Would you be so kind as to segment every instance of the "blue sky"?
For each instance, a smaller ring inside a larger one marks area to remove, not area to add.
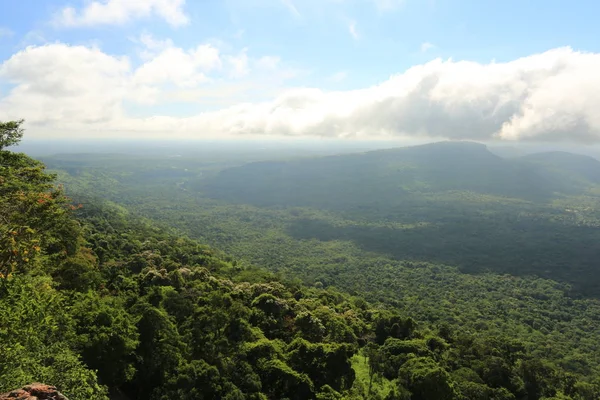
[[[590,70],[598,49],[600,2],[589,1],[366,0],[143,0],[64,1],[60,0],[2,0],[0,12],[0,119],[25,117],[39,135],[52,135],[59,131],[87,131],[97,135],[152,131],[218,135],[238,134],[327,135],[344,136],[368,135],[493,136],[511,139],[537,137],[555,140],[559,131],[573,130],[575,139],[590,140],[596,137],[596,118],[588,113],[597,100],[591,93],[588,103],[555,117],[561,126],[547,126],[547,109],[555,107],[557,99],[540,97],[556,84]],[[476,64],[480,85],[472,88],[468,108],[481,107],[466,117],[483,114],[483,121],[464,121],[466,110],[448,116],[458,99],[448,98],[439,110],[439,93],[461,92],[441,83],[463,81],[462,60]],[[523,82],[523,72],[535,68],[543,72],[550,65],[569,65],[542,83],[537,76]],[[427,115],[417,115],[403,103],[412,96],[427,97]],[[431,118],[441,118],[453,131],[475,125],[482,132],[446,134]],[[505,130],[505,124],[527,114],[532,101],[540,105],[536,115]],[[404,104],[380,116],[386,123],[369,123],[380,110],[374,104]],[[435,75],[437,86],[424,94],[414,92]],[[307,113],[310,108],[330,107],[329,113]],[[510,87],[511,100],[497,100]],[[372,103],[365,104],[355,98],[372,96]],[[490,66],[495,64],[507,65],[508,72]],[[514,79],[499,84],[506,72]],[[221,119],[235,122],[222,129]],[[514,61],[522,58],[530,59],[530,65]],[[423,67],[423,71],[407,74],[412,69]]]

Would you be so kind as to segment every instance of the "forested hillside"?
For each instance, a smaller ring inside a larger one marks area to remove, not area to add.
[[[2,240],[10,245],[0,248],[4,268],[0,298],[0,366],[0,393],[37,380],[54,385],[72,400],[124,395],[131,399],[412,399],[485,400],[596,399],[600,394],[600,354],[596,345],[600,327],[600,305],[597,300],[572,298],[569,287],[556,281],[492,274],[467,275],[450,266],[422,261],[400,261],[357,246],[352,240],[303,238],[292,230],[296,221],[326,219],[351,228],[358,223],[329,211],[305,208],[275,209],[231,205],[198,199],[188,183],[162,176],[135,183],[131,172],[81,168],[75,175],[60,174],[75,201],[67,199],[38,161],[1,149]],[[167,227],[167,223],[236,253],[235,258],[201,244]],[[375,231],[382,221],[365,219],[362,224]],[[396,221],[388,229],[410,229]],[[153,217],[157,222],[141,218],[141,214]],[[97,198],[101,195],[122,205]]]
[[[253,163],[223,170],[214,177],[190,182],[190,188],[208,197],[234,204],[245,204],[261,208],[309,208],[320,213],[303,212],[286,226],[287,234],[296,239],[330,242],[337,240],[352,242],[364,250],[400,260],[433,262],[456,266],[466,272],[499,272],[522,276],[535,275],[570,283],[580,294],[599,294],[600,276],[597,272],[597,261],[600,257],[600,220],[597,211],[600,200],[600,161],[589,157],[566,153],[545,153],[504,160],[488,151],[484,145],[466,142],[442,142],[427,145],[355,154],[286,161]]]

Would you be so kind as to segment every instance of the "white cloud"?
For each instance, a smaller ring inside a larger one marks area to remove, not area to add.
[[[345,71],[339,71],[330,76],[329,80],[333,82],[339,82],[343,81],[348,78],[348,73]]]
[[[245,50],[236,55],[215,53],[210,47],[198,46],[190,51],[169,47],[138,68],[134,68],[126,58],[111,56],[95,48],[53,44],[37,47],[28,47],[0,65],[0,80],[15,85],[6,97],[0,99],[0,120],[24,117],[31,123],[54,129],[100,130],[108,133],[131,131],[179,135],[225,135],[250,134],[333,136],[331,137],[386,135],[484,140],[495,139],[518,140],[563,140],[600,142],[600,128],[600,54],[576,52],[569,48],[560,48],[508,62],[483,64],[469,61],[436,60],[413,67],[375,86],[359,90],[330,92],[317,89],[303,88],[281,92],[269,101],[252,102],[247,98],[237,105],[184,118],[158,115],[150,118],[135,118],[125,114],[123,104],[127,101],[141,102],[146,98],[172,96],[202,105],[210,95],[224,102],[217,83],[211,83],[203,91],[200,76],[223,81],[228,75],[238,80],[242,74],[250,74],[244,82],[250,91],[269,93],[256,78],[252,69],[261,64],[281,67],[275,58],[251,59]],[[194,71],[162,63],[163,59],[176,60],[173,64],[191,63],[197,67]],[[185,91],[170,91],[162,87],[166,81],[175,86],[179,81]],[[233,85],[227,82],[227,93],[238,96],[242,86]]]
[[[274,70],[278,69],[281,63],[281,59],[279,57],[275,56],[263,56],[257,61],[257,65],[261,68],[268,70]]]
[[[211,45],[204,45],[198,46],[187,51],[174,46],[168,45],[164,48],[150,60],[141,66],[135,73],[134,78],[140,80],[144,83],[155,83],[167,81],[179,86],[187,86],[195,84],[196,81],[204,81],[203,74],[213,69],[219,68],[221,65],[219,50]]]
[[[243,49],[237,56],[228,56],[226,59],[231,69],[230,76],[232,78],[241,78],[247,76],[249,72],[249,62],[247,54],[247,49]]]
[[[428,52],[427,51],[435,48],[436,46],[433,44],[429,42],[424,42],[423,44],[422,42],[420,49],[422,53]]]
[[[208,80],[206,72],[220,65],[220,59],[218,50],[209,45],[201,45],[194,49],[188,51],[175,47],[166,48],[154,58],[137,69],[134,75],[134,83],[145,85],[155,85],[167,83],[171,83],[180,87],[192,87]]]
[[[134,42],[140,43],[144,46],[146,51],[151,52],[157,52],[163,51],[169,48],[174,47],[174,44],[172,40],[168,38],[166,39],[158,39],[146,32],[141,34],[139,38],[134,39]]]
[[[222,62],[220,52],[217,48],[211,45],[205,44],[186,50],[175,46],[170,39],[157,39],[146,33],[134,40],[145,46],[140,55],[145,62],[134,71],[130,82],[133,93],[140,93],[142,96],[132,96],[142,103],[154,103],[158,101],[158,97],[165,87],[174,87],[182,89],[189,89],[210,81],[207,73],[221,68]]]
[[[360,37],[359,36],[356,26],[356,22],[354,21],[350,21],[348,25],[348,29],[351,36],[356,40]]]
[[[73,7],[65,7],[56,15],[54,21],[56,25],[68,27],[123,24],[135,19],[146,18],[155,15],[163,19],[169,24],[175,27],[185,25],[189,23],[189,19],[183,10],[185,4],[185,0],[104,0],[87,2],[85,6],[79,11]]]
[[[25,114],[34,123],[41,124],[60,125],[72,120],[82,124],[91,124],[112,121],[121,118],[120,109],[121,102],[127,95],[127,83],[130,66],[127,59],[108,55],[95,48],[56,44],[51,46],[29,47],[14,55],[0,66],[0,79],[15,86],[8,96],[0,99],[0,119],[13,119]]]
[[[42,126],[89,128],[106,126],[135,125],[135,120],[128,120],[125,116],[125,103],[144,105],[173,101],[194,102],[210,106],[211,101],[223,105],[230,105],[236,99],[248,99],[249,93],[260,90],[259,97],[273,95],[275,88],[284,81],[294,76],[295,71],[287,68],[279,58],[274,56],[251,58],[245,49],[238,53],[224,54],[214,45],[203,44],[187,49],[176,47],[170,39],[157,39],[147,33],[133,40],[143,47],[143,62],[137,67],[126,57],[117,57],[104,53],[98,47],[73,46],[57,43],[28,47],[0,64],[0,84],[6,85],[8,90],[0,94],[0,120],[14,119],[23,116],[31,123]],[[244,77],[251,83],[243,82]]]
[[[362,136],[379,135],[426,136],[482,140],[493,139],[575,140],[584,141],[598,141],[600,137],[600,116],[596,111],[600,106],[600,77],[596,72],[600,67],[600,54],[582,53],[563,48],[505,63],[485,64],[436,60],[413,68],[371,88],[345,92],[326,92],[316,89],[306,89],[291,91],[268,103],[243,105],[186,119],[186,127],[210,133],[338,136],[357,135]]]

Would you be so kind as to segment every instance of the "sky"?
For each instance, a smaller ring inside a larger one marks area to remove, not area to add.
[[[27,0],[0,0],[0,121],[26,119],[27,136],[38,138],[236,138],[240,137],[413,138],[596,143],[600,140],[600,31],[600,1],[519,0],[487,1],[475,0]]]

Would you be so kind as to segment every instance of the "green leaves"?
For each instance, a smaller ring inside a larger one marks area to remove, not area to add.
[[[92,398],[101,400],[106,399],[106,388],[99,384],[96,374],[85,366],[74,349],[75,334],[74,329],[74,322],[66,307],[68,303],[63,295],[52,288],[50,279],[42,277],[15,276],[7,286],[7,292],[0,296],[0,357],[0,392],[8,391],[36,381],[46,381],[56,386],[71,399],[80,400]]]
[[[432,360],[428,358],[421,357],[417,357],[409,360],[403,364],[398,373],[399,377],[399,382],[409,390],[412,394],[411,400],[428,400],[432,399],[443,400],[453,400],[457,398],[458,394],[456,390],[449,374]]]
[[[113,297],[100,297],[96,292],[89,292],[85,294],[78,294],[73,297],[70,313],[76,323],[76,349],[81,355],[84,362],[91,368],[97,371],[102,382],[110,387],[117,387],[132,380],[135,373],[135,352],[139,343],[139,336],[133,317],[128,314],[121,300]]]
[[[27,226],[9,227],[4,226],[4,230],[0,232],[0,279],[5,281],[9,279],[11,274],[17,272],[23,272],[27,270],[27,266],[31,264],[40,252],[40,241],[34,230]]]
[[[4,148],[18,144],[23,136],[24,130],[21,126],[24,122],[24,120],[20,120],[18,121],[0,122],[0,150],[1,152]]]

